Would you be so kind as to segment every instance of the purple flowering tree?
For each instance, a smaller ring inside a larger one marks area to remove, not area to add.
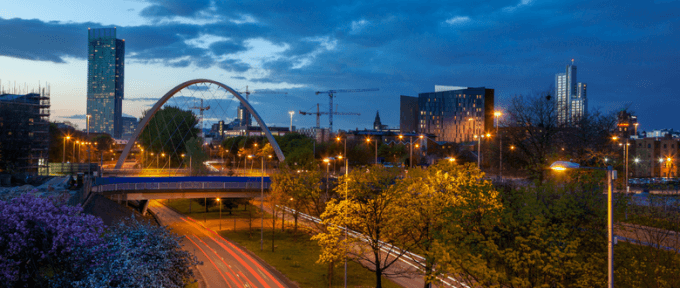
[[[82,208],[54,204],[59,202],[55,199],[41,198],[25,194],[19,197],[6,201],[0,201],[0,286],[5,287],[183,287],[187,281],[193,277],[191,267],[200,263],[194,255],[181,249],[181,238],[164,227],[160,227],[132,220],[107,228],[100,218],[82,213]]]
[[[48,287],[50,278],[56,275],[72,279],[82,277],[83,271],[96,263],[91,252],[103,248],[102,236],[105,227],[100,218],[90,215],[82,214],[81,207],[57,206],[49,199],[24,194],[19,197],[6,201],[0,201],[0,283],[9,287],[17,286],[40,287]]]

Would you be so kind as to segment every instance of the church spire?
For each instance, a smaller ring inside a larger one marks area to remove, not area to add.
[[[382,126],[379,114],[379,111],[377,111],[374,123],[374,130],[382,130]]]

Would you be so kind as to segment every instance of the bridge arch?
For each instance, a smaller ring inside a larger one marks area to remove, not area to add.
[[[170,98],[183,89],[195,84],[204,83],[208,83],[216,85],[224,89],[229,92],[241,102],[252,116],[254,117],[262,129],[274,150],[279,161],[283,162],[285,158],[278,144],[263,120],[255,110],[248,102],[245,98],[240,95],[237,91],[226,85],[219,82],[207,79],[196,79],[187,81],[178,85],[165,94],[152,108],[146,115],[138,125],[133,135],[129,140],[117,162],[117,163],[114,169],[120,169],[135,143],[143,130],[156,113]]]

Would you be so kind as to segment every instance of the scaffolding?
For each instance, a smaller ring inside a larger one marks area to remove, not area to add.
[[[0,131],[5,134],[0,136],[1,141],[0,148],[0,157],[7,158],[9,153],[19,153],[13,157],[17,160],[13,164],[12,172],[24,173],[36,176],[44,176],[49,175],[48,161],[50,142],[49,128],[50,106],[50,87],[39,85],[37,90],[30,90],[26,85],[17,89],[15,84],[13,89],[5,90],[5,86],[0,86],[0,111],[5,111],[0,113]]]

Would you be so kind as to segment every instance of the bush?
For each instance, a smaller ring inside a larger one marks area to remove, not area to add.
[[[91,215],[83,215],[81,207],[57,206],[48,199],[35,197],[27,194],[7,201],[0,201],[0,282],[10,287],[15,286],[44,287],[48,286],[49,279],[54,275],[66,278],[76,278],[82,275],[82,270],[96,264],[93,257],[85,251],[96,251],[102,247],[103,243],[101,236],[105,227],[101,219]]]
[[[164,227],[160,227],[135,221],[125,221],[107,229],[100,218],[90,215],[82,214],[82,207],[58,206],[50,199],[25,194],[8,201],[0,201],[0,282],[5,287],[183,287],[186,281],[193,277],[191,267],[200,263],[193,255],[181,249],[181,238]]]

